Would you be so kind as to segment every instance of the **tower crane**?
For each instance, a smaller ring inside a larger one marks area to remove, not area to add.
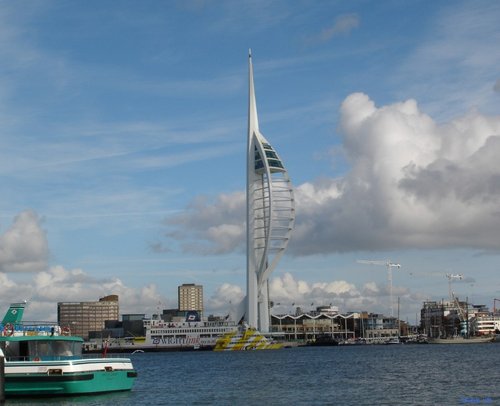
[[[449,274],[449,273],[445,275],[448,279],[449,288],[450,302],[450,303],[454,303],[457,308],[459,314],[460,320],[464,322],[468,322],[467,310],[464,310],[461,305],[458,299],[455,295],[452,289],[452,281],[455,280],[461,280],[464,278],[463,274]]]
[[[376,260],[359,260],[356,262],[363,264],[373,265],[386,266],[388,274],[388,282],[390,294],[390,313],[391,317],[394,317],[393,304],[393,294],[392,273],[392,268],[396,268],[398,269],[402,267],[399,263],[395,263],[389,260],[384,261]]]
[[[495,299],[497,298],[493,299],[493,312],[495,315],[497,311],[496,306],[496,302],[500,302],[500,299]]]
[[[455,280],[461,280],[464,278],[463,274],[453,274],[447,273],[446,276],[448,279],[449,289],[449,293],[450,301],[453,301],[454,299],[454,293],[452,290],[452,281]]]

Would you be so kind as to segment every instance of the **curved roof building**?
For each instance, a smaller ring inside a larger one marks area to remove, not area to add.
[[[245,320],[249,326],[254,327],[265,333],[269,331],[270,317],[268,278],[277,265],[287,246],[292,232],[295,216],[293,190],[292,185],[282,161],[277,153],[259,130],[253,75],[253,69],[251,53],[249,51],[249,98],[248,121],[247,166],[247,297],[245,313]]]

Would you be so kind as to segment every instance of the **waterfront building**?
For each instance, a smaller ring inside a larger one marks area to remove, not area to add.
[[[372,339],[377,339],[394,337],[398,337],[402,335],[400,330],[401,322],[397,318],[384,316],[383,314],[369,313],[364,318],[363,323],[364,331],[363,338]]]
[[[191,284],[183,284],[178,287],[178,310],[182,312],[185,311],[195,311],[203,313],[203,286],[199,285]]]
[[[122,314],[122,321],[116,320],[106,320],[105,325],[103,330],[89,331],[89,340],[100,340],[112,338],[135,337],[142,337],[145,333],[143,322],[145,318],[145,314]]]
[[[311,312],[279,315],[271,315],[271,334],[282,337],[288,341],[304,341],[313,340],[318,336],[324,336],[326,335],[339,340],[345,340],[363,336],[360,322],[362,315],[361,313],[351,312],[343,314],[338,312],[338,310],[317,308]]]
[[[364,312],[354,312],[340,313],[335,306],[321,306],[304,314],[298,307],[295,314],[272,315],[272,333],[289,341],[306,341],[313,340],[319,336],[330,336],[335,339],[341,341],[357,339],[364,339],[368,342],[379,342],[390,338],[408,335],[409,329],[408,324],[395,318],[379,314]]]
[[[145,318],[145,314],[122,314],[122,321],[121,326],[123,330],[123,336],[143,336],[145,332],[144,331],[143,321]]]
[[[249,52],[249,94],[248,117],[247,164],[247,289],[246,304],[244,311],[244,319],[248,325],[266,333],[270,331],[270,315],[268,279],[284,253],[289,241],[293,227],[295,216],[293,190],[287,171],[276,151],[262,134],[259,128],[254,85],[252,58]]]
[[[488,308],[484,305],[476,305],[461,301],[456,297],[452,296],[452,300],[431,301],[424,302],[421,311],[421,331],[429,337],[433,338],[444,337],[451,337],[460,335],[465,336],[474,335],[479,332],[476,330],[483,327],[481,321],[475,321],[484,319],[486,323],[485,315],[490,314]]]
[[[100,331],[104,329],[106,320],[118,320],[119,314],[119,300],[118,295],[111,295],[101,298],[97,301],[81,302],[58,302],[57,307],[58,319],[58,323],[61,327],[70,329],[72,335],[80,336],[86,340],[89,338],[89,332],[94,331]]]

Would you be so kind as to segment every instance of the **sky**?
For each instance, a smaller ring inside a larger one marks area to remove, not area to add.
[[[388,314],[390,305],[387,267],[358,262],[365,259],[402,264],[393,270],[393,298],[400,297],[400,317],[414,323],[424,300],[448,299],[450,284],[445,274],[463,274],[450,287],[460,298],[492,307],[494,298],[500,298],[500,52],[500,4],[496,1],[338,1],[280,0],[226,1],[222,0],[144,1],[0,1],[0,304],[6,309],[11,301],[28,300],[26,320],[55,320],[58,301],[92,301],[108,294],[119,294],[121,313],[152,313],[177,306],[177,287],[185,282],[204,285],[205,313],[224,315],[246,294],[245,203],[248,79],[248,52],[251,47],[260,130],[281,156],[296,191],[296,224],[288,249],[269,281],[275,314],[332,304],[342,311],[368,311]]]

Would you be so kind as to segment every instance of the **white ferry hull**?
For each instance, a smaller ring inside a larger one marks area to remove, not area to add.
[[[465,338],[461,337],[451,338],[433,338],[429,339],[429,343],[434,344],[471,344],[486,343],[494,341],[495,337],[489,336],[484,337],[475,337]]]
[[[169,323],[158,320],[148,320],[145,324],[145,337],[134,337],[118,339],[105,339],[86,343],[84,351],[88,353],[97,353],[102,352],[119,353],[139,351],[149,352],[172,351],[211,350],[216,346],[218,338],[223,335],[237,330],[237,326],[231,322],[181,322]]]

